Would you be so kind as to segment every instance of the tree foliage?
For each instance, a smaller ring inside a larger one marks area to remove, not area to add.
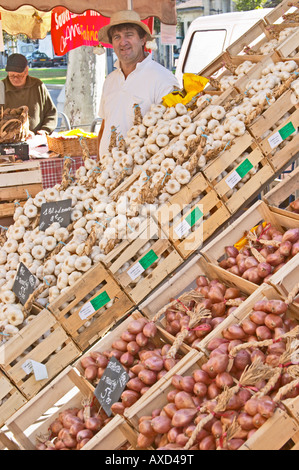
[[[267,0],[234,0],[234,1],[236,8],[237,11],[247,11],[262,8],[264,7]]]

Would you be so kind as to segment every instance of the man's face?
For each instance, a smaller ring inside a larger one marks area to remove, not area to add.
[[[17,88],[21,88],[25,85],[28,74],[28,67],[26,67],[26,68],[22,73],[12,72],[8,72],[8,77],[11,84]]]
[[[137,31],[134,27],[129,26],[118,30],[114,30],[112,34],[112,45],[117,56],[121,63],[125,65],[134,64],[143,60],[144,58],[143,46],[144,46],[146,39],[144,38],[141,39]]]

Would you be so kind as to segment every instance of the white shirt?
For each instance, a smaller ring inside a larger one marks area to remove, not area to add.
[[[173,74],[167,69],[152,59],[150,54],[141,62],[137,63],[135,70],[128,75],[126,79],[117,60],[115,64],[117,69],[110,73],[105,80],[103,88],[99,112],[99,116],[105,120],[105,126],[100,145],[100,156],[106,155],[110,143],[111,131],[112,126],[116,127],[117,133],[121,135],[125,138],[134,121],[134,104],[139,104],[142,116],[150,109],[151,104],[157,104],[161,103],[163,97],[172,91],[174,87],[180,88],[177,80]]]

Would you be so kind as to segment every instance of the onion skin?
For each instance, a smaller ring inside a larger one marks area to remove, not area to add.
[[[152,419],[151,424],[153,430],[158,434],[162,433],[160,434],[168,433],[171,428],[172,424],[172,420],[169,417],[160,415]]]
[[[272,266],[274,267],[279,265],[284,262],[285,258],[280,252],[278,249],[275,253],[271,254],[268,255],[266,259],[266,263],[268,263]]]
[[[157,380],[157,376],[155,372],[153,371],[147,370],[143,369],[145,370],[141,370],[138,375],[139,379],[146,385],[153,385]]]
[[[267,277],[267,276],[271,274],[272,270],[272,265],[266,262],[263,262],[259,264],[257,268],[257,272],[260,278],[261,277],[263,279]]]
[[[144,325],[144,323],[139,319],[137,320],[132,320],[128,325],[127,329],[129,332],[129,333],[137,335],[138,333],[142,332]]]
[[[239,252],[237,248],[233,246],[225,246],[225,253],[229,256],[227,257],[232,257],[236,258],[239,254]]]
[[[284,233],[282,238],[282,242],[289,241],[293,244],[299,241],[299,229],[297,228],[292,228],[294,229],[289,229]]]
[[[88,381],[92,381],[96,379],[97,377],[98,371],[98,367],[96,366],[91,365],[87,367],[86,368],[84,372],[84,376]]]
[[[149,357],[143,362],[146,369],[157,372],[161,371],[163,369],[164,363],[162,357],[159,357],[153,354]]]
[[[96,366],[96,362],[92,357],[88,356],[84,357],[83,357],[80,362],[82,367],[85,369],[89,366]]]
[[[112,413],[122,415],[124,414],[125,408],[124,404],[121,402],[115,402],[115,403],[111,405],[111,409]]]
[[[98,417],[91,417],[85,420],[85,424],[86,428],[94,432],[97,432],[102,428],[103,424],[102,420]]]
[[[175,427],[182,427],[186,426],[190,424],[197,413],[197,410],[194,408],[190,409],[186,408],[187,409],[182,409],[177,411],[173,416],[172,420],[171,421],[171,425]]]
[[[157,333],[157,328],[154,322],[148,322],[144,327],[142,333],[148,338],[153,338]]]

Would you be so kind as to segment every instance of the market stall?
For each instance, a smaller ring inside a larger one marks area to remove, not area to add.
[[[285,1],[266,18],[261,30],[277,32],[275,25],[279,20],[279,32],[291,23],[292,34],[272,45],[267,54],[238,55],[244,48],[260,36],[261,25],[227,51],[225,64],[218,57],[208,68],[215,73],[205,90],[184,106],[181,102],[168,107],[156,105],[143,117],[135,107],[135,122],[125,139],[118,140],[116,129],[111,131],[110,154],[99,164],[92,156],[85,138],[81,140],[82,164],[71,174],[73,158],[64,155],[61,182],[37,192],[14,210],[12,224],[1,231],[0,264],[0,368],[6,383],[7,394],[1,398],[0,406],[5,412],[0,441],[5,448],[16,446],[23,450],[74,449],[177,451],[259,449],[271,450],[298,449],[299,423],[299,383],[298,360],[299,303],[298,266],[299,256],[298,169],[289,174],[290,184],[275,185],[262,201],[255,198],[285,169],[298,159],[298,43],[294,43],[299,26],[297,8],[288,15],[289,2]],[[266,34],[262,46],[271,40]]]

